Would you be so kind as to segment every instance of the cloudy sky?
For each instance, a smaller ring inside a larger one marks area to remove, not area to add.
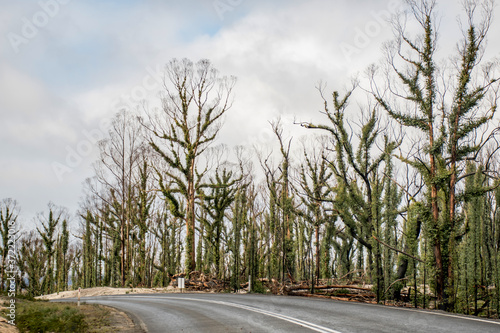
[[[348,86],[351,78],[382,57],[381,44],[392,38],[391,26],[384,19],[404,8],[400,1],[356,0],[347,1],[305,0],[198,0],[194,1],[162,0],[40,0],[0,0],[0,33],[2,37],[0,51],[0,109],[2,129],[0,133],[0,199],[10,197],[18,200],[26,224],[51,201],[74,212],[82,195],[82,182],[92,174],[91,164],[96,158],[97,148],[88,142],[105,130],[103,120],[109,119],[124,103],[133,108],[144,99],[152,106],[156,103],[159,86],[155,79],[164,64],[173,58],[210,59],[222,74],[238,77],[234,107],[227,116],[219,141],[231,145],[265,144],[270,141],[268,121],[281,117],[290,133],[297,137],[305,133],[291,122],[295,118],[306,121],[318,119],[321,102],[315,87],[320,80],[328,82],[329,91]],[[459,37],[457,16],[461,11],[457,1],[439,1],[442,54],[452,52]],[[500,56],[500,11],[496,8],[496,17],[489,36],[489,56]]]

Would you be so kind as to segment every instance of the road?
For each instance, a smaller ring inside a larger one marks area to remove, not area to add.
[[[82,298],[81,302],[102,304],[120,309],[131,314],[150,332],[292,332],[321,332],[338,333],[361,332],[480,332],[500,332],[500,320],[489,320],[466,316],[459,316],[438,311],[429,311],[399,308],[351,302],[343,302],[324,299],[246,294],[144,294],[142,295],[119,295]],[[75,301],[75,299],[68,299],[64,301]]]

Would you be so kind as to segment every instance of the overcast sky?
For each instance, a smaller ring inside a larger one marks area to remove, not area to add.
[[[291,124],[294,117],[306,121],[318,119],[321,102],[315,87],[320,80],[328,82],[329,91],[349,86],[350,78],[382,58],[381,45],[392,38],[391,26],[384,19],[403,8],[400,1],[354,0],[349,1],[261,0],[200,0],[196,1],[144,0],[88,0],[0,0],[0,34],[2,38],[0,50],[0,111],[1,115],[0,148],[0,199],[10,197],[16,199],[21,207],[25,223],[30,223],[35,213],[44,211],[49,201],[75,212],[82,193],[82,182],[92,174],[91,164],[96,158],[97,148],[89,143],[94,135],[105,130],[101,122],[112,116],[125,103],[133,108],[144,98],[152,105],[156,104],[159,86],[155,79],[162,66],[173,58],[210,59],[222,74],[236,76],[235,103],[228,116],[218,141],[230,145],[266,144],[270,139],[268,121],[281,116],[289,132],[296,136],[304,135],[303,130]],[[452,52],[459,37],[457,15],[461,12],[457,1],[439,1],[441,51]],[[489,56],[500,56],[500,11],[496,8],[496,16],[488,40]]]

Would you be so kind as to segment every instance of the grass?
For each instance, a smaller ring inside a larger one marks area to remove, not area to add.
[[[76,304],[70,303],[50,303],[46,301],[31,301],[18,299],[16,302],[16,325],[20,332],[83,332],[87,333],[106,332],[116,332],[110,325],[109,318],[109,310],[105,307],[97,305],[91,305],[83,304],[78,308]]]
[[[17,327],[22,332],[85,332],[88,326],[85,320],[85,315],[73,306],[66,304],[60,304],[37,301],[19,301],[17,305],[16,320]]]
[[[90,333],[94,333],[101,332],[105,333],[110,332],[116,332],[116,329],[110,326],[109,314],[110,314],[109,310],[105,307],[95,304],[90,305],[82,305],[81,310],[85,315],[85,319],[88,325],[88,329],[84,332]]]

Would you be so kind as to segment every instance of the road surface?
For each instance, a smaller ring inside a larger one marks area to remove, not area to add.
[[[349,302],[343,302],[324,299],[246,294],[145,294],[141,295],[118,295],[81,298],[81,302],[102,304],[120,309],[132,315],[149,332],[288,332],[323,332],[338,333],[361,332],[470,332],[500,332],[500,321],[451,314],[438,311],[427,311]],[[75,299],[67,299],[66,301],[75,301]]]

